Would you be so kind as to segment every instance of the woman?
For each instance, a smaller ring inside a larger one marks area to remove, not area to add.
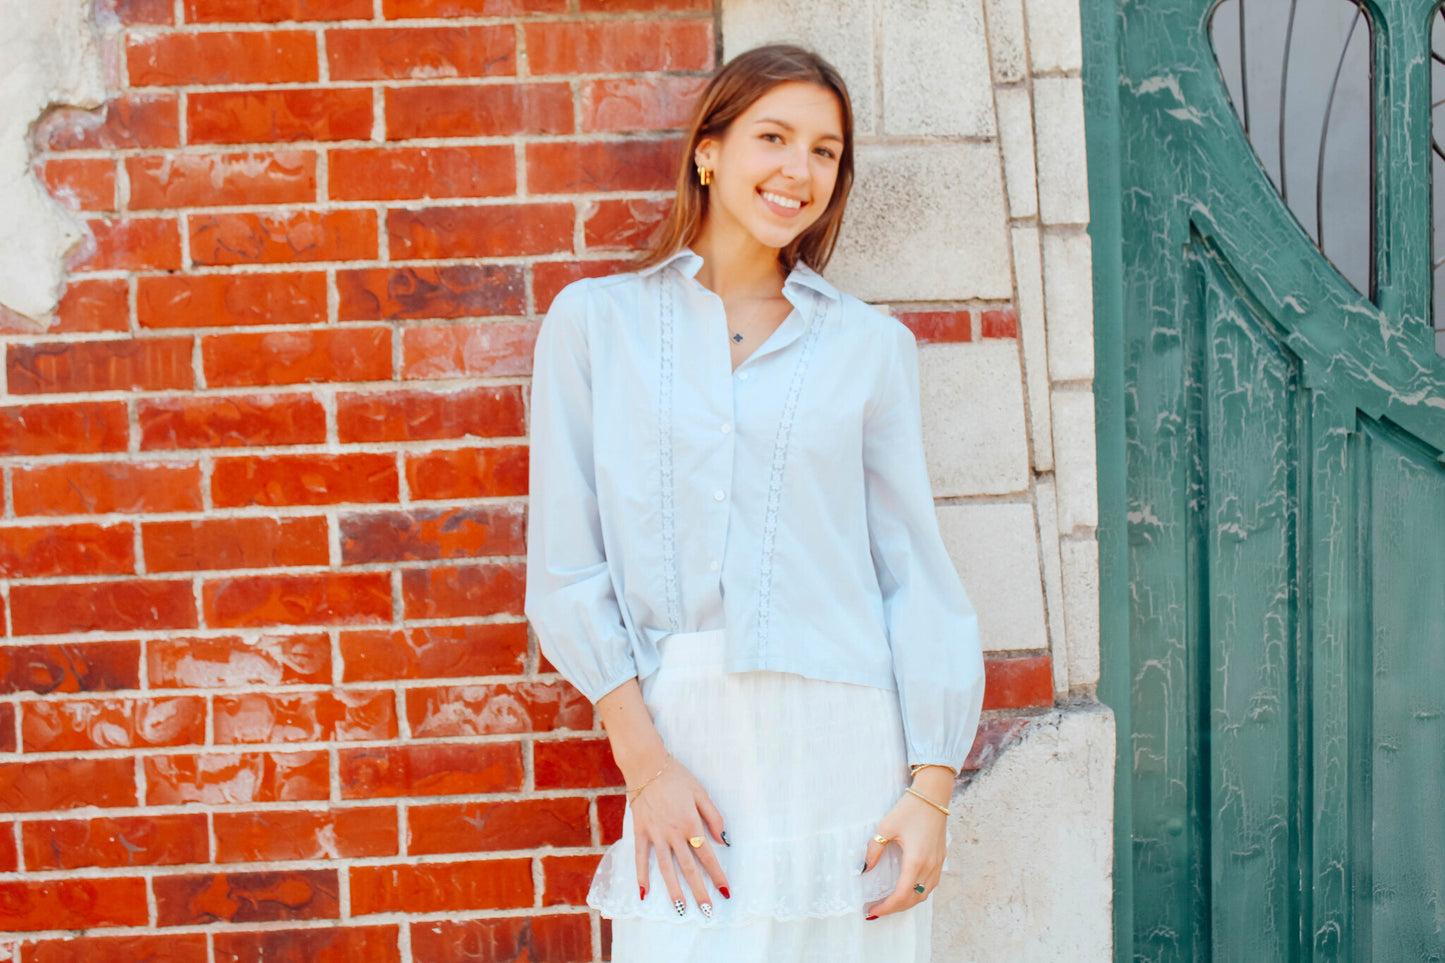
[[[853,124],[846,86],[832,66],[802,48],[775,44],[744,53],[722,68],[699,98],[671,215],[635,272],[573,283],[556,297],[538,336],[533,393],[527,609],[547,658],[594,703],[628,787],[623,835],[600,863],[588,903],[613,919],[613,961],[920,961],[928,959],[931,893],[941,874],[950,788],[973,740],[984,681],[975,618],[939,537],[922,449],[915,342],[901,323],[838,291],[819,276],[837,236],[853,173]]]

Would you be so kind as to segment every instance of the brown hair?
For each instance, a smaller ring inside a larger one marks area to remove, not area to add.
[[[694,154],[701,139],[722,136],[737,117],[776,86],[790,82],[812,83],[830,90],[838,98],[843,126],[843,144],[833,193],[822,216],[779,252],[779,260],[786,271],[800,261],[821,272],[833,252],[853,178],[853,121],[851,103],[844,80],[835,68],[817,54],[797,45],[773,44],[752,49],[733,58],[714,75],[697,102],[679,169],[674,204],[635,265],[641,269],[660,263],[697,238],[708,212],[708,193],[693,174]]]

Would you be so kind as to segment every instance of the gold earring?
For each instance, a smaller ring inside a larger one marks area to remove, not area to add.
[[[712,171],[706,168],[701,165],[697,165],[698,177],[699,181],[702,186],[709,186],[712,180]]]

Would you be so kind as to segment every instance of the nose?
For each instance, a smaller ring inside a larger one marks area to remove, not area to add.
[[[809,169],[807,149],[801,145],[789,151],[783,161],[782,172],[790,178],[798,180],[807,179]]]

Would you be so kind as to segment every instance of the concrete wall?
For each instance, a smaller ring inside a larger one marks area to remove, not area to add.
[[[1076,0],[723,0],[721,29],[725,58],[760,43],[786,39],[812,46],[836,64],[849,83],[858,123],[858,179],[830,280],[906,318],[928,311],[969,311],[988,318],[1015,311],[1018,337],[924,343],[920,353],[931,472],[941,526],[979,615],[987,651],[1046,659],[1058,709],[1017,725],[1018,709],[988,712],[998,760],[958,787],[951,824],[950,872],[936,895],[935,960],[1104,961],[1111,958],[1110,924],[1113,749],[1113,717],[1093,699],[1099,676],[1098,574],[1090,249],[1082,99],[1080,23]]]

